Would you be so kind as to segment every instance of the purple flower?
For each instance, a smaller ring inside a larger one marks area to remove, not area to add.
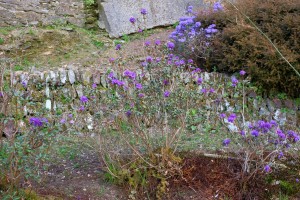
[[[109,58],[109,62],[112,63],[115,61],[115,58]]]
[[[243,130],[241,130],[240,133],[242,136],[245,136],[245,131]]]
[[[151,43],[150,41],[145,41],[144,45],[147,47],[149,47]]]
[[[69,122],[70,124],[74,124],[76,122],[74,120],[70,120]]]
[[[133,113],[129,110],[128,109],[125,113],[127,117],[130,117],[132,114]]]
[[[66,122],[66,121],[63,117],[60,121],[61,124],[65,124]]]
[[[161,45],[161,41],[160,40],[156,40],[155,43],[156,47],[157,46]]]
[[[141,90],[142,88],[142,84],[138,83],[136,83],[135,87],[136,85],[136,89]]]
[[[218,11],[222,11],[223,9],[223,7],[220,2],[216,2],[213,6],[213,9],[216,13]]]
[[[201,26],[201,22],[196,22],[195,25],[196,28],[199,28]]]
[[[192,59],[188,59],[188,63],[191,64],[193,63],[193,60]]]
[[[170,96],[170,92],[169,91],[165,91],[164,93],[164,97],[169,97]]]
[[[259,132],[256,130],[252,130],[251,133],[251,135],[255,136],[253,137],[258,137],[259,136]]]
[[[281,139],[285,139],[286,137],[286,136],[283,132],[283,130],[282,132],[279,128],[277,131],[278,138],[279,137]]]
[[[141,14],[144,15],[146,15],[147,14],[147,10],[144,8],[141,9]]]
[[[271,171],[271,167],[268,165],[267,164],[264,168],[264,171],[268,173]]]
[[[230,144],[231,140],[228,138],[227,138],[223,140],[223,144],[224,146],[228,146]]]
[[[197,84],[200,85],[203,83],[202,77],[201,79],[200,76],[197,80]]]
[[[88,102],[88,98],[86,96],[82,96],[81,95],[80,100],[82,103],[87,103]]]
[[[175,44],[173,42],[169,42],[167,43],[167,47],[169,50],[173,50],[175,48]]]
[[[147,62],[150,63],[154,60],[153,59],[151,56],[147,56],[146,59]]]
[[[234,122],[236,118],[236,114],[233,113],[229,115],[231,116],[228,117],[228,122],[234,123],[232,122]]]
[[[234,75],[231,79],[232,85],[234,87],[237,85],[238,81]]]
[[[300,182],[298,178],[297,177],[296,181],[298,184]]]
[[[0,97],[3,97],[3,93],[1,91],[0,93]]]
[[[247,73],[243,70],[242,70],[238,73],[242,76],[243,76]]]
[[[84,111],[85,109],[85,107],[84,106],[80,106],[79,111]]]
[[[120,50],[121,48],[121,44],[117,44],[115,48],[115,50]]]
[[[132,71],[128,70],[125,70],[123,74],[125,76],[129,78],[134,80],[136,77],[136,73]]]
[[[24,79],[21,83],[25,89],[27,86],[27,81],[25,80]]]
[[[272,124],[271,123],[260,120],[258,122],[258,127],[263,131],[261,132],[266,133],[270,130],[271,130],[272,126]]]
[[[201,93],[206,94],[207,93],[207,89],[203,88],[202,90],[201,88]]]
[[[225,118],[226,116],[226,114],[225,113],[221,113],[220,116],[220,118]]]
[[[93,89],[96,89],[97,88],[97,84],[95,83],[93,83],[92,86]]]
[[[277,124],[275,120],[271,120],[270,123],[272,126],[277,126]]]
[[[137,21],[136,20],[134,17],[130,17],[129,21],[133,24]]]
[[[110,72],[108,75],[108,79],[111,79],[109,80],[115,79],[115,76],[113,72]]]
[[[183,59],[179,61],[180,63],[180,65],[185,65],[185,59],[184,61]]]
[[[278,157],[278,159],[282,158],[284,155],[282,151],[280,151]]]
[[[168,60],[171,61],[173,59],[174,55],[173,54],[169,54],[168,56]]]
[[[73,117],[73,114],[69,114],[68,117],[71,118]]]
[[[193,6],[188,6],[187,13],[192,13],[193,11]]]
[[[124,86],[125,83],[124,82],[117,79],[113,79],[111,82],[113,85]]]
[[[156,57],[156,61],[158,64],[161,60],[162,59],[158,57],[157,59]]]
[[[145,94],[143,93],[141,93],[137,95],[139,96],[137,97],[141,98],[145,97]]]
[[[202,71],[201,70],[200,68],[197,68],[195,69],[190,73],[194,74]],[[201,78],[201,80],[202,80],[202,79]]]
[[[210,37],[212,36],[210,35],[219,31],[215,28],[217,26],[214,24],[212,24],[208,26],[205,30],[205,31],[207,35],[205,36]]]
[[[212,87],[209,91],[210,93],[214,93],[215,91]]]
[[[163,84],[166,85],[170,84],[169,83],[169,81],[167,80],[163,80]]]
[[[31,119],[30,117],[30,121],[29,119],[31,125],[36,126],[34,127],[39,127],[43,126],[43,124],[48,122],[49,121],[45,118],[33,117]]]
[[[148,65],[149,64],[145,61],[140,64],[144,67],[147,67]]]
[[[141,33],[144,31],[141,29],[139,29],[138,32]]]

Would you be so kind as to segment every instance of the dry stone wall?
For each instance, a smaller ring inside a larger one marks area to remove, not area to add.
[[[36,71],[32,73],[24,72],[14,72],[14,74],[7,77],[7,81],[11,80],[17,90],[23,91],[23,98],[27,99],[27,103],[16,108],[11,105],[10,109],[14,110],[19,109],[19,113],[23,113],[24,117],[29,116],[34,116],[42,110],[46,109],[53,113],[60,112],[69,112],[73,110],[78,110],[81,104],[79,99],[83,95],[88,95],[92,84],[96,82],[98,91],[94,98],[100,98],[103,93],[110,85],[107,81],[107,76],[105,72],[95,68],[86,68],[70,66],[51,71]],[[300,127],[300,105],[291,100],[269,99],[265,99],[257,98],[254,92],[249,91],[247,95],[246,102],[247,111],[246,115],[250,114],[257,119],[274,119],[282,126],[286,125],[294,127]],[[240,110],[243,100],[241,94],[233,88],[232,91],[226,92],[227,94],[223,91],[220,97],[220,102],[215,105],[215,99],[205,99],[203,103],[207,113],[214,111],[218,112]],[[204,84],[199,86],[199,92],[202,88],[209,87],[217,88],[220,85],[230,81],[230,77],[217,73],[209,73],[203,72],[201,75]],[[92,111],[85,112],[87,121],[85,130],[93,131],[93,125]],[[180,76],[183,82],[191,85],[193,81],[189,73],[182,73]],[[234,130],[237,128],[229,124],[228,128]]]
[[[159,26],[171,25],[178,21],[178,19],[186,14],[187,7],[191,5],[196,9],[205,5],[202,0],[95,0],[94,5],[84,6],[84,0],[0,0],[0,26],[35,25],[64,24],[68,23],[83,27],[93,28],[98,25],[101,29],[106,29],[111,37],[118,37],[127,34],[136,32],[140,29],[147,29]],[[133,16],[139,20],[134,26],[129,22],[129,18]],[[142,16],[140,11],[143,8],[147,10],[147,15]]]
[[[69,23],[77,25],[82,27],[85,23],[85,17],[83,0],[0,0],[0,26],[5,26],[28,25],[36,25],[40,24],[45,25],[56,23]]]

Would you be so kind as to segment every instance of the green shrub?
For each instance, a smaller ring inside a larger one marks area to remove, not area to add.
[[[276,51],[270,42],[263,36],[258,31],[241,13],[247,15],[270,39],[278,48],[282,55],[300,72],[300,33],[299,27],[300,19],[300,5],[298,0],[273,0],[269,1],[251,0],[238,0],[235,4],[240,13],[231,4],[225,5],[224,11],[220,12],[211,12],[208,14],[200,14],[199,19],[204,25],[207,24],[215,23],[220,31],[211,44],[211,50],[209,55],[203,55],[202,51],[195,52],[198,58],[198,62],[205,66],[209,71],[213,71],[213,67],[216,67],[218,71],[231,73],[244,69],[250,74],[252,79],[257,85],[263,87],[268,94],[275,92],[284,92],[293,97],[298,97],[300,90],[300,78],[281,56]]]

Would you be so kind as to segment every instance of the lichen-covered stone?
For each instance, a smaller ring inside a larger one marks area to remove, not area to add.
[[[76,80],[74,71],[71,69],[68,70],[68,74],[69,82],[72,84],[74,84]]]

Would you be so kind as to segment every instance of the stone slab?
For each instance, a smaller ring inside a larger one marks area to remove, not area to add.
[[[99,10],[99,28],[105,28],[111,37],[119,37],[124,34],[128,34],[136,32],[140,29],[151,28],[159,26],[164,26],[173,24],[178,21],[180,17],[186,15],[186,11],[188,6],[192,5],[195,9],[201,7],[205,6],[202,0],[98,0]],[[134,16],[139,21],[133,26],[129,21],[130,17]],[[148,13],[144,17],[139,13],[142,8],[146,9]]]

